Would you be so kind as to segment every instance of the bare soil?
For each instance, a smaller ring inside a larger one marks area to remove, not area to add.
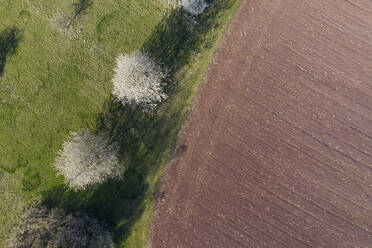
[[[184,127],[175,156],[165,175],[153,223],[151,238],[152,248],[209,248],[270,247],[338,247],[372,247],[372,2],[367,0],[340,1],[330,0],[315,1],[301,0],[245,0],[241,5],[211,65],[205,84],[199,95],[189,120]]]

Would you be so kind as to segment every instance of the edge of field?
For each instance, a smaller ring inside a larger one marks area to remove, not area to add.
[[[158,190],[162,181],[162,177],[169,163],[178,139],[178,135],[182,129],[184,123],[192,108],[196,96],[203,84],[205,80],[209,66],[212,61],[214,55],[220,45],[225,34],[226,33],[234,15],[239,7],[242,0],[232,1],[231,8],[222,10],[219,16],[216,20],[218,22],[219,26],[209,31],[207,37],[213,40],[211,46],[203,48],[201,52],[186,66],[178,74],[184,76],[180,83],[188,81],[188,89],[185,89],[185,92],[179,92],[180,96],[177,96],[178,100],[174,106],[170,106],[168,105],[163,108],[161,113],[166,113],[171,108],[178,108],[182,112],[181,117],[174,129],[175,134],[171,139],[167,150],[163,154],[161,163],[158,169],[149,175],[147,179],[151,190],[147,192],[145,199],[145,206],[144,211],[134,226],[123,247],[128,248],[152,247],[149,241],[149,231],[151,231],[152,218],[155,210]]]

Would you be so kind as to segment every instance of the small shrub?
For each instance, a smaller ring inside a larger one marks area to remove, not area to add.
[[[26,191],[31,191],[36,189],[40,186],[41,182],[41,179],[38,171],[34,170],[30,168],[27,168],[24,174],[22,181],[23,190]]]
[[[50,209],[42,206],[30,211],[21,223],[20,225],[14,228],[7,242],[6,248],[113,248],[114,246],[113,240],[111,235],[98,220],[91,218],[84,214],[66,214],[62,209]]]
[[[94,135],[85,129],[82,133],[72,133],[70,139],[63,144],[63,149],[58,156],[54,165],[60,173],[64,176],[67,181],[69,186],[75,190],[84,189],[88,186],[104,182],[105,181],[110,178],[120,177],[122,171],[119,165],[117,147],[109,143],[109,139],[103,135]]]
[[[28,164],[28,160],[22,158],[18,158],[16,163],[16,167],[19,168],[23,168],[27,166]]]
[[[117,65],[115,69],[115,75],[112,81],[114,85],[113,92],[112,92],[115,97],[124,104],[129,103],[142,105],[145,109],[150,110],[155,108],[157,104],[166,99],[167,95],[163,91],[163,81],[167,76],[168,72],[164,69],[146,54],[141,52],[135,52],[129,55],[120,55],[117,59]]]

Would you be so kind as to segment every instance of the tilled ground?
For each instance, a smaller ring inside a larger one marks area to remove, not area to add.
[[[208,78],[196,101],[194,109],[183,131],[179,147],[164,179],[154,219],[151,237],[152,248],[183,248],[294,247],[372,247],[372,2],[367,0],[245,0],[238,11],[208,73]]]

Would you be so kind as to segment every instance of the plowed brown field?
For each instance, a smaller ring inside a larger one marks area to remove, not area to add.
[[[152,248],[182,248],[298,247],[372,247],[372,0],[245,0],[240,7],[210,68],[207,79],[188,122],[183,130],[179,147],[165,177],[155,215],[151,237]]]

